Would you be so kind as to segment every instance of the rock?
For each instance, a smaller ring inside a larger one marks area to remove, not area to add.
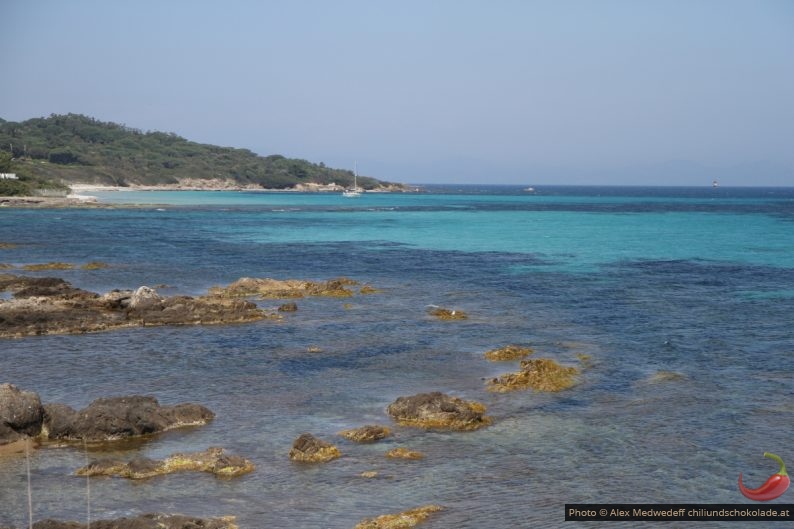
[[[672,382],[681,381],[687,379],[686,375],[673,371],[661,370],[656,372],[650,376],[646,380],[647,382],[652,384]]]
[[[323,349],[321,347],[317,346],[310,346],[308,347],[307,348],[307,352],[310,353],[319,353],[323,352]]]
[[[17,247],[17,244],[13,243],[5,242],[0,242],[0,249],[12,249]]]
[[[388,406],[387,412],[395,421],[402,425],[429,429],[432,428],[458,430],[475,430],[488,425],[492,422],[490,417],[484,416],[485,406],[479,403],[462,399],[437,392],[423,393],[408,397],[400,397],[393,403]]]
[[[386,514],[370,519],[366,519],[357,524],[353,529],[408,529],[414,527],[423,521],[431,514],[435,512],[442,511],[444,508],[438,505],[428,505],[417,508],[397,514]]]
[[[222,448],[212,447],[205,451],[185,454],[181,453],[174,454],[162,461],[143,458],[133,460],[128,463],[118,460],[106,459],[96,460],[77,470],[75,475],[84,476],[117,476],[132,479],[141,479],[183,471],[201,471],[224,477],[234,477],[253,471],[256,467],[248,460],[236,455],[225,454]]]
[[[368,285],[364,285],[359,289],[359,293],[363,295],[374,294],[379,293],[382,291],[380,290]]]
[[[14,266],[6,263],[0,263],[0,270],[5,270],[14,268]]]
[[[14,300],[0,300],[0,337],[19,337],[31,335],[93,332],[125,327],[160,325],[199,325],[239,323],[279,317],[257,308],[256,304],[240,299],[227,299],[211,296],[192,297],[186,296],[162,297],[154,290],[147,287],[142,287],[133,292],[115,290],[101,296],[94,293],[75,288],[60,278],[34,278],[0,274],[0,291],[9,290],[14,293]]]
[[[423,453],[418,451],[411,450],[407,448],[403,447],[398,447],[390,450],[385,453],[385,457],[392,459],[400,459],[417,460],[422,459],[425,457]]]
[[[308,433],[304,433],[295,440],[289,454],[289,458],[294,461],[301,462],[328,462],[341,456],[341,452],[332,444],[321,440]]]
[[[128,305],[129,309],[145,310],[156,306],[158,307],[162,304],[163,298],[153,289],[146,286],[141,286],[134,292],[130,298]]]
[[[430,315],[431,315],[443,321],[462,320],[468,318],[467,314],[460,310],[455,310],[437,307],[429,311]]]
[[[242,278],[225,287],[215,287],[210,290],[210,295],[222,297],[243,297],[258,296],[262,298],[273,298],[277,299],[290,298],[300,298],[308,296],[350,297],[354,293],[345,287],[358,284],[354,281],[346,278],[339,278],[321,282],[298,280],[279,280],[268,278]]]
[[[131,437],[162,432],[181,427],[205,424],[215,416],[208,408],[194,404],[182,404],[174,406],[161,406],[155,397],[143,396],[128,396],[97,399],[84,409],[78,412],[67,406],[60,404],[49,404],[45,406],[44,420],[42,432],[45,438],[53,440],[64,440],[111,441]]]
[[[74,268],[74,265],[68,263],[58,262],[51,262],[47,263],[33,264],[24,265],[22,268],[25,270],[32,271],[55,270],[69,270]]]
[[[485,358],[491,361],[506,361],[522,359],[533,353],[533,349],[517,346],[519,345],[509,345],[498,349],[491,350],[485,353]]]
[[[383,439],[391,434],[391,431],[388,427],[379,425],[367,425],[359,428],[342,431],[338,434],[349,440],[362,443],[371,443]]]
[[[33,297],[52,297],[57,296],[64,299],[93,298],[97,295],[81,289],[75,288],[62,279],[49,277],[39,278],[9,275],[3,275],[0,279],[0,291],[9,291],[13,292],[14,298],[21,299]]]
[[[572,387],[576,382],[577,368],[562,366],[552,359],[539,358],[541,359],[522,360],[520,366],[520,371],[515,373],[509,373],[493,379],[488,384],[488,390],[496,392],[506,392],[516,390],[523,390],[531,388],[536,391],[556,392]]]
[[[359,476],[362,477],[370,479],[376,477],[380,474],[376,471],[372,470],[373,471],[365,471],[360,473]]]
[[[111,266],[106,263],[98,261],[92,261],[81,266],[80,268],[83,270],[95,270],[108,268]]]
[[[295,312],[299,309],[298,308],[297,304],[293,302],[289,302],[281,305],[278,307],[278,311],[281,312]]]
[[[35,392],[21,390],[12,384],[6,383],[0,385],[0,446],[16,441],[39,435],[42,425],[44,411],[39,397]]]
[[[199,518],[172,514],[168,515],[164,514],[149,513],[130,518],[122,518],[111,520],[91,520],[90,529],[238,529],[235,516],[227,516],[215,518]],[[36,522],[32,525],[33,529],[89,529],[86,524],[72,521],[65,522],[48,519]]]

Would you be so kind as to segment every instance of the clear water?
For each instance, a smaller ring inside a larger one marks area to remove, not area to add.
[[[19,243],[16,248],[0,250],[0,262],[15,265],[50,261],[111,263],[111,269],[30,273],[59,276],[92,291],[165,284],[164,293],[198,294],[243,276],[326,279],[343,274],[383,289],[383,293],[346,300],[306,299],[282,321],[233,326],[138,329],[77,336],[54,336],[0,341],[0,379],[39,392],[43,399],[80,407],[103,395],[150,393],[166,403],[193,401],[209,406],[218,416],[208,427],[166,433],[144,444],[120,447],[112,455],[157,457],[219,445],[254,460],[258,471],[234,481],[183,473],[135,483],[111,478],[92,480],[92,519],[159,511],[204,515],[237,514],[241,527],[346,528],[367,517],[435,502],[448,508],[425,524],[429,527],[560,527],[566,502],[744,502],[735,485],[739,472],[755,487],[777,469],[760,455],[767,450],[794,462],[794,189],[596,188],[539,188],[533,195],[510,187],[432,187],[424,194],[366,194],[356,199],[323,194],[204,192],[101,193],[102,201],[144,203],[138,208],[67,210],[0,210],[0,241]],[[486,403],[495,425],[473,433],[427,432],[397,427],[395,436],[375,445],[358,446],[335,435],[340,430],[369,423],[390,423],[383,409],[397,397],[435,389]],[[593,357],[580,385],[560,394],[488,394],[483,381],[518,366],[485,362],[482,352],[509,343],[533,344],[537,355],[576,365],[578,352]],[[69,475],[85,461],[80,449],[36,450],[31,459],[35,518],[85,519],[85,480]],[[27,524],[27,503],[24,458],[0,455],[0,524]],[[293,439],[306,430],[337,444],[345,456],[323,466],[297,466],[286,458]],[[465,309],[470,320],[442,324],[425,316],[429,304]],[[420,462],[387,461],[382,453],[399,444],[426,452]],[[659,371],[675,371],[685,378],[660,383],[651,377]],[[358,477],[365,470],[379,470],[378,479]],[[323,353],[306,353],[308,346],[321,346]]]

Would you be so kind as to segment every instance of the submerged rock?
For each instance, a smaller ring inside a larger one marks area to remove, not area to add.
[[[344,287],[359,284],[355,281],[347,278],[337,278],[322,282],[299,280],[279,280],[268,278],[250,278],[246,277],[238,280],[225,287],[215,287],[210,290],[210,295],[221,297],[243,297],[258,296],[262,298],[300,298],[310,296],[348,297],[353,296],[353,291]]]
[[[460,310],[447,309],[440,307],[436,307],[429,311],[430,315],[444,321],[459,320],[467,319],[468,317],[466,313]]]
[[[523,360],[520,365],[520,371],[515,373],[509,373],[493,379],[488,384],[488,390],[496,392],[506,392],[516,390],[532,389],[538,391],[555,392],[570,388],[575,385],[578,372],[576,368],[563,366],[551,359],[541,358],[537,359]]]
[[[193,297],[185,296],[162,297],[152,288],[141,287],[135,291],[123,291],[115,290],[101,296],[95,293],[72,287],[68,282],[58,278],[36,278],[8,275],[1,275],[0,280],[0,291],[9,290],[13,292],[13,300],[0,300],[0,337],[19,337],[32,335],[94,332],[116,328],[152,325],[178,325],[223,324],[249,322],[275,316],[259,309],[254,303],[237,299],[226,299],[210,296]]]
[[[156,398],[147,396],[128,396],[97,399],[84,409],[79,411],[62,404],[48,404],[44,406],[44,416],[42,435],[45,439],[74,441],[78,440],[97,441],[109,441],[161,432],[181,427],[202,425],[214,418],[214,413],[205,407],[195,404],[188,403],[171,406],[161,406]]]
[[[422,452],[411,450],[407,448],[403,447],[398,447],[390,450],[385,453],[385,457],[392,459],[400,459],[417,460],[422,459],[426,456]]]
[[[435,512],[442,511],[444,508],[438,505],[428,505],[400,513],[394,514],[386,514],[370,519],[366,519],[357,524],[353,529],[408,529],[414,527],[423,521],[431,514]]]
[[[682,381],[687,379],[687,376],[681,373],[673,371],[664,370],[660,370],[649,376],[646,380],[647,383],[653,384]]]
[[[0,385],[0,445],[8,444],[19,440],[37,436],[41,430],[44,412],[39,396],[34,392],[21,390],[12,384],[5,383]]]
[[[308,433],[304,433],[295,440],[289,454],[289,458],[293,461],[302,462],[327,462],[342,456],[338,448],[330,443],[323,441]]]
[[[485,358],[491,361],[506,361],[523,359],[533,353],[533,349],[514,345],[508,345],[501,348],[488,351],[484,354]]]
[[[388,427],[380,425],[366,425],[359,428],[346,430],[338,434],[352,441],[363,443],[369,443],[384,439],[391,434],[391,430]]]
[[[130,518],[122,518],[111,520],[91,520],[90,529],[238,529],[235,516],[227,516],[215,518],[201,518],[172,514],[163,514],[149,513]],[[33,529],[88,529],[88,525],[73,521],[65,522],[48,519],[36,522],[32,525]]]
[[[293,302],[289,302],[281,305],[278,307],[278,311],[281,312],[295,312],[299,309],[298,308],[297,304]]]
[[[400,397],[393,403],[388,406],[387,412],[395,421],[402,425],[423,428],[432,428],[458,430],[475,430],[488,425],[492,422],[491,418],[484,416],[486,407],[479,403],[462,399],[437,392],[423,393],[408,397]]]
[[[32,271],[55,270],[69,270],[74,268],[74,265],[72,264],[60,262],[48,262],[50,263],[29,264],[22,267],[25,270]]]
[[[92,261],[81,266],[80,268],[83,270],[96,270],[101,269],[110,268],[110,265],[106,263],[98,261]]]
[[[195,471],[208,472],[217,476],[228,477],[233,477],[252,472],[255,468],[254,464],[240,456],[225,454],[222,448],[212,447],[203,452],[174,454],[162,461],[143,458],[137,459],[127,462],[111,459],[105,459],[95,460],[76,471],[76,475],[83,476],[117,476],[132,479],[141,479],[183,471]]]
[[[13,243],[5,242],[0,242],[0,249],[12,249],[17,247],[17,244]]]

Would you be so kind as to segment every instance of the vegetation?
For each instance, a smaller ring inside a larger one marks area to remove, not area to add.
[[[57,195],[65,195],[68,191],[68,187],[62,184],[49,181],[45,178],[34,176],[30,173],[25,164],[13,159],[9,152],[0,151],[0,173],[16,173],[18,179],[0,179],[0,196],[27,196],[48,194]],[[1,121],[0,126],[5,125]]]
[[[31,119],[23,122],[10,122],[0,119],[0,152],[13,157],[17,173],[25,174],[28,180],[127,186],[132,184],[151,185],[174,184],[184,179],[220,179],[233,181],[240,185],[257,185],[264,188],[285,189],[301,183],[338,184],[350,188],[353,184],[353,171],[328,168],[324,165],[278,155],[260,156],[246,149],[238,149],[191,142],[173,133],[145,132],[114,123],[100,121],[82,115],[68,114]],[[369,189],[386,183],[367,177],[358,177],[358,186]]]

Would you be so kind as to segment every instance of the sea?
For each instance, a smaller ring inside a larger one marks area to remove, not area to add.
[[[235,515],[240,528],[351,528],[364,519],[435,503],[445,508],[422,523],[427,529],[593,527],[593,522],[564,522],[566,503],[740,503],[755,507],[794,502],[794,490],[767,504],[754,503],[740,495],[736,480],[757,488],[779,467],[762,453],[775,452],[794,469],[794,188],[537,186],[533,193],[516,186],[425,186],[420,193],[368,193],[353,199],[340,194],[206,191],[93,193],[114,207],[77,209],[0,209],[0,241],[17,245],[0,251],[0,262],[14,266],[55,261],[76,264],[75,270],[8,273],[62,277],[78,287],[98,292],[149,285],[165,295],[199,295],[243,277],[323,280],[344,276],[379,289],[379,293],[348,298],[305,298],[281,320],[222,326],[147,327],[78,335],[59,335],[0,340],[0,381],[38,392],[43,402],[61,402],[80,409],[99,397],[140,394],[156,396],[163,405],[194,401],[212,409],[217,417],[207,426],[171,431],[141,442],[123,443],[101,452],[81,446],[41,447],[25,455],[0,455],[0,525],[28,526],[28,462],[34,518],[85,521],[160,512],[205,516]],[[256,472],[229,480],[202,473],[182,473],[142,480],[74,477],[74,470],[94,458],[163,458],[173,453],[203,450],[215,445],[254,461]],[[397,397],[437,391],[483,403],[494,424],[474,432],[425,431],[393,425],[385,410]],[[487,380],[518,369],[518,362],[488,362],[483,353],[510,344],[532,347],[534,355],[580,369],[578,384],[564,392],[488,392]],[[337,445],[344,456],[326,464],[297,464],[287,458],[294,439],[306,431]],[[367,424],[390,425],[395,435],[375,444],[354,444],[337,432]],[[399,445],[425,453],[424,460],[386,460],[384,452]],[[465,311],[467,320],[438,321],[427,313],[433,306]],[[610,527],[657,527],[659,523],[609,522]],[[83,271],[79,266],[92,261],[108,262],[109,268]],[[698,527],[736,527],[735,522],[698,522]],[[279,300],[253,300],[263,308],[277,308]]]

